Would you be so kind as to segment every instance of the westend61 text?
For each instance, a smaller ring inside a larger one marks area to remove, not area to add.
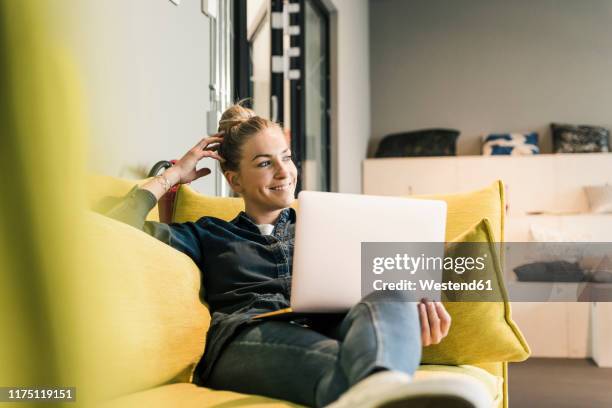
[[[382,280],[375,280],[373,283],[373,289],[377,291],[386,290],[417,291],[415,290],[432,291],[493,291],[492,287],[491,280],[476,280],[469,282],[453,282],[449,281],[445,282],[438,282],[432,279],[433,280],[419,280],[417,286],[417,282],[406,280],[402,280],[395,282],[385,282]]]

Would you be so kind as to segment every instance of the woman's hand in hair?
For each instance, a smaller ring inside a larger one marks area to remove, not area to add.
[[[172,171],[176,178],[176,184],[183,184],[192,182],[211,173],[210,168],[205,167],[200,169],[196,169],[197,163],[204,158],[208,157],[220,161],[224,160],[218,153],[218,149],[223,140],[223,133],[217,133],[217,134],[203,138],[198,144],[191,149],[165,173]]]
[[[419,310],[420,323],[421,329],[421,338],[423,347],[439,343],[448,334],[451,323],[451,318],[441,302],[435,302],[425,299],[423,299],[417,306]]]
[[[188,183],[206,175],[212,171],[208,168],[196,169],[197,163],[205,157],[210,157],[217,160],[223,161],[217,152],[219,146],[223,139],[223,135],[220,133],[213,136],[204,138],[195,146],[191,149],[178,161],[161,175],[153,178],[141,186],[140,188],[151,192],[158,201],[172,186],[181,183]]]

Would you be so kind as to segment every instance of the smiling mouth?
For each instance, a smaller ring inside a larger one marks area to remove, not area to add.
[[[270,190],[275,191],[285,191],[290,189],[292,185],[291,181],[290,183],[288,183],[280,185],[273,187],[269,187]]]

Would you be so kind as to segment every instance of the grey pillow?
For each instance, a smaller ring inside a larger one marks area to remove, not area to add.
[[[522,265],[513,269],[519,281],[532,282],[536,281],[543,282],[581,282],[586,280],[586,275],[578,263],[572,263],[565,261],[555,261],[551,262],[538,262]]]
[[[456,156],[456,141],[460,133],[458,130],[452,129],[433,128],[407,132],[397,133],[385,136],[381,141],[375,154],[376,158],[391,157],[412,157],[435,156]]]
[[[609,130],[603,127],[582,125],[558,124],[552,123],[551,127],[553,138],[553,149],[555,153],[580,153],[609,152]]]

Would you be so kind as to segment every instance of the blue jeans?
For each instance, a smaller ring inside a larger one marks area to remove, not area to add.
[[[373,292],[365,297],[345,314],[339,315],[327,314],[309,318],[308,326],[294,322],[265,321],[248,325],[237,334],[221,353],[204,385],[212,388],[266,396],[290,401],[298,404],[315,407],[324,406],[332,402],[353,385],[374,372],[384,369],[396,370],[412,375],[419,366],[421,354],[421,344],[419,319],[416,305],[395,292]]]

